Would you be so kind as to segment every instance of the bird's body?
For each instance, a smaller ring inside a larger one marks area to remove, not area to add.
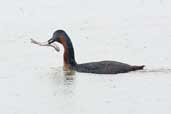
[[[54,43],[52,42],[56,41],[62,44],[64,48],[64,69],[67,70],[74,70],[80,72],[90,73],[103,74],[111,74],[124,73],[132,71],[139,70],[143,69],[144,65],[138,66],[134,66],[119,62],[113,61],[106,61],[92,62],[80,64],[76,64],[78,63],[75,61],[74,49],[71,40],[66,33],[62,30],[57,30],[59,31],[54,32],[53,37],[49,40],[49,44]]]
[[[80,64],[78,64],[75,68],[76,71],[81,72],[93,73],[100,74],[110,74],[125,73],[130,71],[139,70],[137,69],[141,69],[144,67],[142,66],[131,66],[127,64],[119,62],[113,61],[98,61],[100,62],[95,62]]]

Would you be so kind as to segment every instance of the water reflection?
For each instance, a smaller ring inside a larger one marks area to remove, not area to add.
[[[64,72],[62,68],[54,68],[50,70],[50,73],[51,81],[54,85],[56,89],[55,91],[55,95],[60,94],[66,95],[70,95],[74,94],[75,91],[76,79],[75,73],[71,72]]]
[[[75,80],[75,76],[72,76],[64,75],[64,85],[72,85],[73,84]]]

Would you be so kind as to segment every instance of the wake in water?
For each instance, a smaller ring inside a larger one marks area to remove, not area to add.
[[[169,68],[158,68],[154,69],[145,69],[138,72],[147,73],[171,73],[171,69]]]

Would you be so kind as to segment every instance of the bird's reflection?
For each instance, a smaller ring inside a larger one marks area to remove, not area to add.
[[[64,78],[64,85],[63,92],[65,95],[74,94],[75,86],[75,77],[73,76],[69,76],[65,75]]]
[[[55,85],[57,89],[55,93],[56,94],[61,94],[62,91],[62,94],[67,95],[75,94],[74,93],[75,87],[75,83],[76,79],[75,72],[73,71],[68,72],[70,71],[65,72],[67,71],[64,72],[62,68],[53,68],[50,72],[52,79],[52,80]]]
[[[72,76],[64,75],[64,84],[67,85],[72,85],[73,84],[75,80],[75,76]]]

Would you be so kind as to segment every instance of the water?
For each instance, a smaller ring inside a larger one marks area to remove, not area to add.
[[[32,113],[30,114],[39,113],[52,113],[50,114],[61,113],[65,114],[70,113],[86,113],[103,113],[101,114],[110,113],[146,113],[147,111],[151,113],[170,112],[170,92],[167,92],[171,89],[170,76],[170,71],[166,70],[160,71],[144,71],[132,72],[127,74],[109,75],[101,75],[91,74],[77,73],[72,76],[68,76],[64,75],[61,67],[58,68],[48,68],[46,69],[42,68],[34,70],[27,70],[31,72],[22,71],[24,72],[17,73],[18,75],[5,76],[0,79],[1,83],[1,111],[7,113]]]
[[[17,0],[13,1],[6,1],[1,4],[0,11],[1,18],[0,23],[0,74],[0,113],[5,114],[94,114],[162,114],[171,114],[171,80],[171,56],[170,52],[171,48],[171,37],[170,33],[171,27],[170,2],[166,0],[161,1],[163,2],[153,0],[149,1],[141,0],[136,2],[132,0],[123,4],[123,1],[102,1],[100,2],[96,0],[92,1],[73,1],[59,0],[50,2],[46,0],[44,1],[23,1]],[[30,43],[30,38],[40,41],[45,41],[51,38],[53,32],[58,29],[65,29],[73,42],[77,62],[81,63],[104,60],[113,60],[137,65],[146,64],[145,70],[115,75],[104,75],[81,73],[75,73],[75,75],[66,76],[62,69],[63,63],[63,48],[60,44],[61,51],[59,53],[50,48],[37,46]]]

